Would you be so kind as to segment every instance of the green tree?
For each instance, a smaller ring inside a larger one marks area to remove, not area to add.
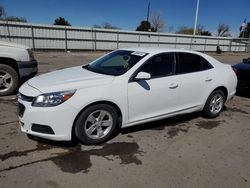
[[[112,25],[108,22],[103,22],[102,25],[97,24],[93,25],[93,28],[99,28],[102,29],[100,28],[107,29],[121,29],[117,27],[113,25]]]
[[[195,30],[191,27],[183,26],[181,27],[180,27],[178,31],[175,33],[180,34],[193,35],[193,30]],[[210,31],[206,30],[205,30],[203,26],[199,25],[197,28],[197,32],[196,35],[211,36],[212,36],[212,33]]]
[[[10,21],[19,22],[27,22],[26,18],[24,17],[23,17],[9,16],[5,18],[6,21]]]
[[[245,30],[240,33],[239,37],[244,38],[249,38],[250,34],[250,22],[248,22],[246,27]]]
[[[0,5],[0,18],[2,18],[5,14],[4,7]]]
[[[184,34],[189,35],[193,35],[193,31],[194,29],[192,27],[182,26],[175,32],[178,34]]]
[[[208,36],[212,36],[212,33],[210,31],[206,30],[205,30],[204,26],[200,25],[198,25],[197,31],[197,35]]]
[[[54,25],[60,25],[67,26],[71,26],[71,24],[66,20],[64,19],[66,18],[60,17],[56,19],[55,18]]]
[[[0,20],[12,21],[19,22],[27,22],[26,18],[22,17],[10,16],[6,16],[6,13],[4,7],[0,5]]]
[[[153,27],[151,27],[151,23],[149,21],[143,20],[143,22],[142,20],[140,24],[136,29],[136,31],[144,31],[151,32],[155,32],[155,28]]]

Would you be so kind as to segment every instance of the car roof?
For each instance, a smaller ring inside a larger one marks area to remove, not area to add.
[[[202,55],[204,54],[196,51],[195,51],[183,49],[174,48],[170,48],[156,47],[132,47],[128,48],[123,48],[118,50],[127,50],[134,51],[143,52],[151,54],[155,54],[167,52],[180,52],[193,53],[201,55]]]
[[[122,48],[117,50],[126,50],[131,51],[142,52],[150,54],[150,56],[152,56],[156,54],[170,52],[175,52],[190,53],[195,54],[201,56],[207,60],[214,66],[223,66],[224,64],[212,57],[206,54],[196,51],[183,49],[173,48],[155,47],[131,47],[127,48]]]

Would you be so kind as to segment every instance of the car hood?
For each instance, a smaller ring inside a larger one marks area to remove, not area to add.
[[[1,41],[0,42],[0,46],[12,47],[16,48],[27,49],[30,47],[24,45],[11,42]]]
[[[77,67],[69,68],[55,71],[38,76],[35,77],[31,79],[27,82],[27,84],[43,93],[47,93],[51,92],[62,91],[92,87],[96,87],[95,86],[107,84],[112,82],[114,78],[114,76],[105,75],[97,73],[92,72],[82,68],[83,67],[79,66]]]

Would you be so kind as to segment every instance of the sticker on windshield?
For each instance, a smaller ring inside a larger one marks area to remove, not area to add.
[[[147,55],[145,54],[147,53],[141,52],[136,51],[131,54],[131,55],[142,56],[140,57]]]

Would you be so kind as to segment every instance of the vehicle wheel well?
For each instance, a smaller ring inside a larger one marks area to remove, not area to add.
[[[0,64],[2,64],[12,67],[18,74],[19,76],[19,71],[18,66],[16,60],[15,60],[11,58],[0,57]]]
[[[115,108],[118,114],[119,122],[119,128],[121,127],[122,121],[122,113],[120,109],[115,103],[108,101],[98,101],[93,103],[92,103],[83,108],[78,114],[75,119],[73,124],[71,132],[71,136],[72,140],[76,140],[76,136],[74,131],[76,122],[81,113],[85,110],[91,106],[99,104],[106,104],[111,106]]]
[[[224,94],[225,95],[225,99],[227,99],[228,95],[228,91],[226,87],[222,86],[218,87],[211,92],[212,93],[217,90],[221,90]]]

